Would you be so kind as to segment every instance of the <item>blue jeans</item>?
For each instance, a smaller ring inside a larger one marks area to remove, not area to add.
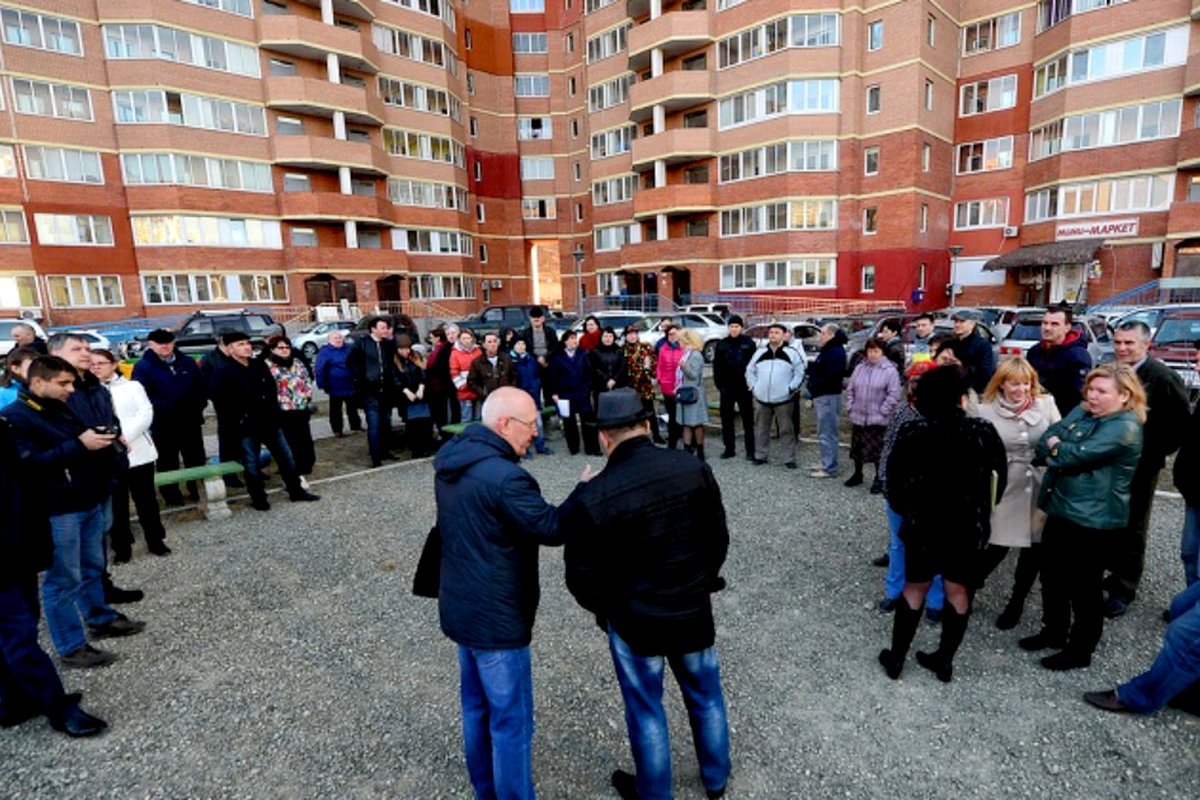
[[[534,800],[535,794],[532,776],[532,740],[534,732],[533,699],[530,651],[528,647],[505,650],[479,650],[460,645],[458,649],[465,753],[470,778],[478,800]]]
[[[482,402],[474,399],[469,400],[459,399],[462,422],[466,422],[477,421],[481,418],[478,412],[481,410]]]
[[[101,503],[88,510],[54,515],[49,518],[54,549],[52,566],[45,573],[42,589],[47,625],[56,651],[61,655],[73,653],[87,643],[83,624],[100,625],[115,620],[119,614],[106,604],[101,580],[106,568],[104,537],[105,531],[105,504]]]
[[[261,448],[265,445],[275,462],[279,473],[290,496],[302,490],[292,453],[281,428],[276,427],[272,429],[258,430],[251,434],[243,433],[241,438],[242,454],[241,460],[245,470],[245,479],[248,493],[252,499],[265,497],[264,479],[260,462]]]
[[[368,446],[373,467],[381,464],[382,460],[388,453],[391,437],[391,423],[392,409],[383,397],[377,394],[365,394],[362,399],[362,403],[366,419]]]
[[[610,626],[609,631],[610,648],[618,681],[624,699],[626,720],[636,772],[637,792],[643,800],[669,800],[672,796],[672,779],[667,721],[662,704],[664,666],[668,662],[680,687],[687,710],[703,783],[708,790],[717,791],[725,787],[731,769],[729,732],[715,646],[696,652],[665,657],[636,655]]]
[[[1181,557],[1184,567],[1186,584],[1189,588],[1200,580],[1200,525],[1200,507],[1186,506],[1184,513],[1184,524],[1181,539]]]
[[[1143,713],[1151,713],[1200,680],[1200,582],[1195,582],[1173,599],[1170,607],[1171,621],[1164,635],[1164,645],[1148,671],[1117,687],[1119,699],[1128,706]]]
[[[38,642],[38,620],[39,614],[37,576],[32,573],[13,584],[0,589],[0,705],[8,711],[31,707],[45,714],[51,712],[64,703],[64,690],[53,664]]]
[[[831,394],[814,397],[813,401],[816,412],[817,432],[821,457],[822,467],[828,474],[836,474],[838,470],[839,436],[838,426],[841,402],[841,394]]]
[[[905,546],[899,535],[902,520],[902,516],[893,510],[885,499],[885,504],[890,531],[889,554],[889,563],[885,580],[885,596],[890,599],[901,596],[905,583]],[[942,610],[945,600],[943,580],[940,575],[935,577],[926,596],[926,607],[932,610]]]

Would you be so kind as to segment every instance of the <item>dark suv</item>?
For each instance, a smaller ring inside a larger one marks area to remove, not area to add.
[[[524,305],[488,306],[478,314],[457,322],[460,329],[472,331],[478,340],[488,333],[499,333],[501,328],[507,327],[519,330],[529,327],[529,311],[536,306],[529,304]],[[562,311],[547,310],[547,324],[555,328],[554,320],[563,317]]]
[[[244,310],[197,311],[184,320],[176,331],[176,350],[190,354],[204,353],[216,346],[220,334],[227,331],[245,332],[256,346],[261,346],[268,336],[282,332],[281,326],[277,325],[268,312]],[[131,358],[139,357],[146,349],[145,339],[141,338],[130,343],[128,353]]]

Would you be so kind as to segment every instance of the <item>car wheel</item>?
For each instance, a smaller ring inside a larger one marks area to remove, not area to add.
[[[315,343],[307,342],[302,346],[302,352],[306,359],[310,361],[316,358],[318,348]]]
[[[715,353],[717,342],[716,340],[711,340],[704,345],[703,350],[703,354],[704,358],[707,363],[712,363],[715,358]]]

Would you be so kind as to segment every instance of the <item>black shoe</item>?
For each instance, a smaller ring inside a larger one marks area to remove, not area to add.
[[[110,604],[122,604],[140,602],[144,597],[144,591],[135,589],[133,590],[122,589],[115,586],[111,586],[104,592],[106,602]]]
[[[157,556],[166,556],[171,554],[172,550],[162,541],[148,543],[147,548],[150,553]]]
[[[996,627],[1001,630],[1009,630],[1016,627],[1022,617],[1023,611],[1023,604],[1018,604],[1010,601],[996,621]]]
[[[883,484],[877,477],[872,483],[869,490],[869,493],[874,495],[883,494]]]
[[[1170,623],[1172,620],[1170,607],[1163,610],[1162,615],[1162,620],[1165,622]]]
[[[1048,670],[1057,671],[1064,671],[1091,666],[1091,653],[1079,653],[1064,649],[1060,652],[1041,659],[1041,665]]]
[[[844,482],[844,486],[849,487],[854,487],[862,484],[864,481],[862,473],[853,473],[851,477]]]
[[[884,649],[880,651],[878,658],[879,662],[885,669],[886,673],[890,679],[895,680],[899,678],[902,672],[904,662],[902,658],[897,658],[890,649]]]
[[[113,653],[95,648],[90,645],[86,645],[66,655],[59,657],[59,663],[63,668],[72,669],[81,669],[94,668],[106,666],[118,660],[119,656]]]
[[[74,738],[87,737],[97,735],[107,728],[106,722],[82,710],[79,705],[79,695],[68,695],[69,704],[60,712],[50,716],[50,724],[52,728]]]
[[[752,463],[757,463],[758,459],[756,457],[753,453],[746,453],[745,460]]]
[[[726,450],[720,454],[719,458],[723,460],[732,458],[736,457],[736,452],[732,450]]]
[[[266,511],[270,510],[271,506],[268,500],[264,497],[260,498],[256,498],[252,499],[251,507],[260,511]]]
[[[242,480],[235,476],[231,475],[229,476],[224,476],[223,480],[227,488],[239,489],[244,487],[245,485]]]
[[[1127,706],[1121,701],[1115,690],[1099,692],[1091,692],[1083,694],[1083,699],[1092,706],[1111,712],[1131,712],[1135,710]]]
[[[112,563],[117,564],[126,564],[130,562],[132,557],[132,553],[130,548],[121,548],[119,549],[114,547],[113,552],[113,558]]]
[[[890,564],[890,555],[886,552],[881,556],[871,561],[872,565],[878,567],[888,567]]]
[[[116,638],[134,635],[143,631],[146,625],[145,621],[134,621],[123,615],[118,615],[116,619],[99,625],[88,625],[89,635],[94,639]]]
[[[794,470],[798,468],[797,462],[793,461],[789,461],[784,464],[785,468],[790,470]]]
[[[923,667],[935,673],[939,680],[945,683],[951,682],[953,674],[953,664],[941,658],[937,652],[929,653],[931,652],[918,651],[915,656],[918,663]]]
[[[1106,603],[1104,609],[1104,616],[1110,619],[1114,619],[1124,615],[1128,611],[1129,601],[1119,597],[1111,597]]]
[[[706,788],[705,790],[708,800],[718,800],[724,797],[726,790],[725,786],[721,788],[714,790]]]
[[[765,465],[769,462],[765,459],[751,458],[750,462],[757,466]]]
[[[1066,641],[1065,635],[1043,629],[1035,635],[1023,638],[1018,641],[1018,645],[1021,649],[1029,651],[1037,651],[1045,649],[1060,649],[1065,647]]]
[[[289,499],[293,502],[312,502],[321,500],[319,496],[305,490],[301,490],[293,493],[289,493]]]
[[[878,603],[878,608],[881,613],[890,613],[894,612],[901,601],[901,596],[897,596],[895,597],[886,597]]]
[[[641,800],[636,788],[636,779],[634,775],[623,770],[616,770],[612,773],[611,780],[611,784],[618,794],[623,800]]]

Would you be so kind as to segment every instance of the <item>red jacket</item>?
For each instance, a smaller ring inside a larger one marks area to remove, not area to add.
[[[477,399],[477,395],[468,388],[466,382],[471,363],[482,354],[482,350],[477,346],[473,346],[471,351],[465,351],[456,343],[452,348],[450,355],[450,377],[457,387],[457,399],[462,400],[470,400]]]

